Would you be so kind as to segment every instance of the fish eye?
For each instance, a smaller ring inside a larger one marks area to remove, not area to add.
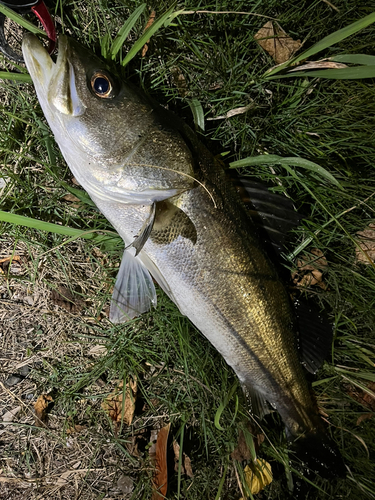
[[[95,72],[92,76],[90,81],[92,90],[95,95],[101,98],[113,98],[113,86],[111,78],[107,74],[103,72]]]

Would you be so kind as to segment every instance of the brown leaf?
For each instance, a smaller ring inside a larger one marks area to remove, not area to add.
[[[158,431],[155,454],[155,472],[153,478],[153,487],[152,500],[159,500],[166,496],[168,485],[168,478],[167,455],[167,446],[170,427],[170,423]]]
[[[270,54],[277,64],[280,64],[290,59],[293,55],[302,45],[299,39],[296,41],[289,37],[277,23],[273,23],[273,21],[268,21],[254,36],[260,46]]]
[[[19,274],[20,269],[21,265],[21,257],[17,255],[12,255],[5,258],[0,259],[0,274]]]
[[[137,397],[137,381],[135,379],[126,384],[125,393],[125,399],[123,399],[123,383],[119,385],[117,393],[108,396],[101,405],[115,424],[116,433],[121,424],[121,420],[125,425],[130,425],[133,420],[135,409],[135,404]]]
[[[348,384],[345,387],[348,394],[354,399],[361,404],[366,407],[373,412],[375,412],[375,396],[374,398],[375,390],[375,382],[368,382],[365,386],[369,389],[369,393],[359,388],[359,387]]]
[[[175,66],[170,69],[173,83],[176,87],[177,88],[179,93],[182,97],[186,97],[187,94],[188,96],[189,91],[186,80],[183,74],[178,66]]]
[[[256,461],[245,467],[244,472],[246,482],[252,494],[257,494],[272,482],[273,478],[272,474],[271,465],[263,459],[259,458]]]
[[[155,19],[156,15],[156,11],[154,10],[152,10],[146,25],[144,29],[144,32],[152,25]],[[150,41],[149,39],[145,44],[142,49],[141,55],[143,58],[146,54],[148,50],[148,44]]]
[[[356,424],[358,426],[364,421],[371,419],[375,414],[375,413],[365,413],[361,415],[357,418]]]
[[[181,470],[182,474],[184,474],[191,478],[195,477],[194,476],[192,469],[191,461],[188,455],[184,452],[182,453]],[[179,462],[180,446],[175,439],[173,442],[173,447],[175,458],[175,464],[174,469],[177,473],[178,472],[179,466]]]
[[[44,394],[39,397],[34,405],[34,409],[36,417],[35,422],[35,426],[39,427],[43,427],[47,424],[48,416],[49,411],[52,409],[54,402],[52,396]]]
[[[71,434],[78,433],[82,432],[87,429],[87,426],[83,425],[75,424],[68,428],[67,428],[66,432],[68,435]]]
[[[316,285],[325,290],[327,286],[323,281],[323,272],[328,264],[326,258],[320,249],[311,249],[311,255],[303,255],[302,258],[297,260],[297,270],[292,273],[293,283],[298,287],[308,287]]]
[[[240,428],[239,433],[238,444],[231,454],[232,458],[239,461],[255,459],[252,455],[251,450],[248,445],[245,435],[244,430]],[[246,426],[246,432],[250,433],[254,443],[255,452],[258,453],[260,446],[263,442],[265,438],[264,434],[258,432],[257,429],[252,426],[249,421]]]
[[[356,261],[366,264],[372,264],[375,260],[375,222],[371,222],[364,231],[357,232],[358,237],[358,246],[355,251],[356,255]]]
[[[60,284],[57,289],[52,290],[50,297],[53,303],[65,309],[72,314],[76,314],[80,312],[83,308],[85,304],[83,300],[76,296],[72,294],[72,292],[66,287]]]
[[[80,199],[72,194],[71,195],[70,193],[63,196],[62,199],[66,201],[76,203],[80,203]]]

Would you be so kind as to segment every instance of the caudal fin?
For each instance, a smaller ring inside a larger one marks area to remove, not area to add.
[[[308,434],[295,440],[292,445],[293,451],[303,475],[309,475],[316,474],[326,479],[339,478],[344,478],[346,475],[346,468],[341,455],[336,445],[327,435],[322,432],[317,432]]]

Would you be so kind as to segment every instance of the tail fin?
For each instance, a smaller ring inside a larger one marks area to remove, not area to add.
[[[346,468],[341,455],[335,443],[323,432],[314,432],[301,437],[293,442],[292,448],[302,470],[303,475],[307,476],[311,474],[316,474],[326,479],[343,478],[346,476]]]

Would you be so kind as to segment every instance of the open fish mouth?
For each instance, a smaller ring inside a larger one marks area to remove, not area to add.
[[[42,105],[52,105],[56,110],[65,115],[79,116],[84,112],[85,108],[77,93],[75,76],[73,66],[69,61],[68,52],[68,38],[63,35],[59,35],[58,48],[59,48],[56,63],[54,63],[51,57],[35,35],[31,34],[26,34],[23,39],[22,45],[23,55],[27,68],[34,83],[38,98]]]
[[[37,37],[30,33],[24,35],[22,43],[22,49],[25,62],[28,70],[34,82],[37,81],[41,87],[47,90],[52,77],[57,67],[61,66],[64,61],[66,61],[66,52],[67,46],[66,37],[62,36],[59,37],[59,50],[56,63],[54,63],[52,59]]]

